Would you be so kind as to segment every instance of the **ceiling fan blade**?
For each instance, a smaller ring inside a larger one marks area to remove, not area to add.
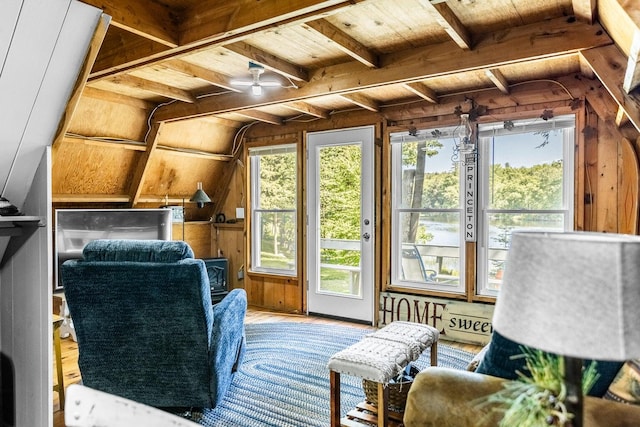
[[[231,80],[230,83],[231,85],[242,86],[250,86],[254,83],[252,81],[238,80]]]
[[[272,81],[260,81],[259,84],[264,87],[280,87],[281,85],[281,83],[280,82]]]

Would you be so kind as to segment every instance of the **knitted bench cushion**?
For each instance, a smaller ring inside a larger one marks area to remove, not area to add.
[[[407,345],[410,350],[410,361],[414,361],[418,359],[424,350],[439,340],[439,332],[436,328],[426,325],[413,322],[399,321],[394,321],[381,329],[367,336],[401,343]]]
[[[333,371],[346,374],[381,383],[386,384],[393,378],[397,376],[410,361],[410,352],[407,346],[401,343],[370,337],[368,337],[333,355],[328,362],[328,368]]]

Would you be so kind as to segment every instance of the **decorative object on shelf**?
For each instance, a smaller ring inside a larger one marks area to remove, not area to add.
[[[219,213],[216,215],[215,222],[218,223],[225,223],[226,219],[226,216],[223,214],[225,213]]]
[[[583,426],[583,359],[622,361],[640,357],[640,314],[637,309],[640,302],[640,289],[637,285],[637,278],[640,273],[640,237],[631,235],[578,232],[521,232],[513,232],[510,248],[507,257],[504,278],[496,303],[493,320],[494,331],[518,343],[557,355],[563,360],[557,369],[563,373],[560,396],[554,396],[565,404],[570,426],[579,427]],[[545,369],[550,369],[549,362],[544,362]],[[594,313],[603,313],[595,317]]]
[[[202,186],[202,182],[198,182],[197,185],[197,189],[196,191],[190,199],[191,202],[196,202],[198,208],[203,208],[205,204],[211,202],[211,200],[207,194],[203,191]]]
[[[465,164],[470,162],[474,163],[477,155],[477,148],[476,139],[473,134],[473,127],[471,123],[476,121],[479,116],[486,114],[487,107],[482,105],[477,105],[473,99],[467,98],[466,102],[471,103],[471,107],[468,112],[464,112],[461,106],[457,106],[454,110],[454,114],[460,118],[460,123],[455,132],[456,142],[455,140],[454,153],[452,159],[455,162],[461,162]]]
[[[4,197],[0,197],[0,216],[17,216],[22,215],[22,214],[17,207],[10,203],[9,200]]]
[[[172,222],[175,223],[180,223],[184,221],[184,207],[182,206],[173,205],[171,206],[167,206],[167,208],[171,209],[172,213]]]
[[[165,204],[159,207],[166,209],[170,209],[172,213],[172,223],[180,223],[184,221],[184,198],[183,201],[183,206],[173,205],[169,205],[169,200],[168,195],[165,195]]]

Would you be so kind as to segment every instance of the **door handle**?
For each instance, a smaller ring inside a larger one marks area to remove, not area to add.
[[[368,241],[370,239],[371,235],[367,232],[365,232],[364,234],[363,232],[362,238],[366,241]]]

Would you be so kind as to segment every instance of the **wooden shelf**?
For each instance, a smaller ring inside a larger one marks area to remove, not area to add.
[[[232,223],[213,223],[214,227],[222,229],[236,229],[240,230],[244,228],[244,221],[238,221],[240,222]]]
[[[341,427],[373,427],[378,425],[377,407],[368,402],[364,401],[357,405],[355,409],[348,412],[349,413],[345,417],[341,419]],[[388,411],[389,417],[388,423],[389,427],[403,427],[403,418],[404,412],[398,412],[390,410]]]
[[[37,216],[0,216],[0,237],[9,237],[10,240],[0,261],[0,267],[3,267],[6,263],[19,249],[40,226],[44,226],[42,217]]]
[[[41,225],[40,224],[42,218],[38,216],[0,216],[0,236],[18,236],[23,234],[26,229],[34,229]]]

